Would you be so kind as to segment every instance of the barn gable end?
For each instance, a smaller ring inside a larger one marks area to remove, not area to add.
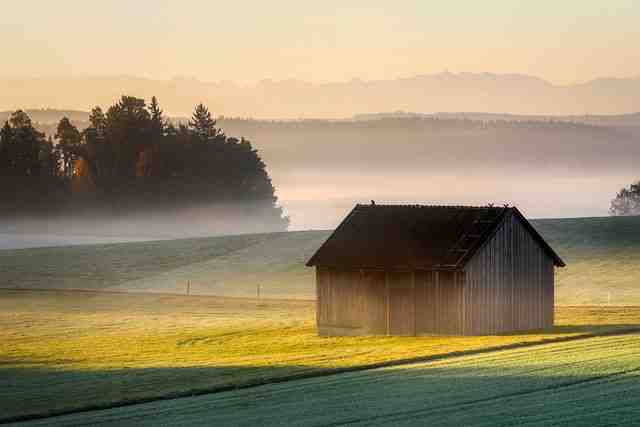
[[[565,266],[561,259],[549,256],[547,248],[541,242],[539,235],[531,233],[532,228],[520,213],[515,211],[506,217],[493,235],[482,245],[465,265],[464,310],[465,314],[464,333],[468,335],[490,334],[521,330],[542,329],[553,325],[554,280],[554,265]]]

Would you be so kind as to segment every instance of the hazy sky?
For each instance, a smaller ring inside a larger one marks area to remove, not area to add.
[[[39,76],[132,75],[161,79],[186,76],[208,81],[228,80],[250,82],[266,78],[323,81],[340,81],[354,78],[386,79],[445,71],[463,71],[532,74],[560,84],[579,82],[602,76],[630,77],[640,75],[640,0],[486,0],[482,1],[334,0],[313,1],[283,0],[262,1],[112,0],[98,3],[84,0],[30,1],[0,0],[3,60],[0,66],[0,76]]]

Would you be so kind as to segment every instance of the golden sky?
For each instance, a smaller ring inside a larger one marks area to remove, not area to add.
[[[606,76],[631,77],[640,75],[640,0],[557,0],[411,1],[345,0],[303,1],[283,0],[261,1],[114,0],[99,2],[66,0],[0,1],[3,60],[0,66],[0,76],[74,76],[129,75],[159,79],[185,76],[207,81],[229,80],[242,83],[267,79],[297,79],[320,82],[360,79],[389,79],[445,71],[520,73],[538,76],[558,84],[569,84]]]

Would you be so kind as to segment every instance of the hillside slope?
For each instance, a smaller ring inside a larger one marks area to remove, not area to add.
[[[560,304],[596,304],[609,303],[618,305],[631,304],[640,304],[640,217],[599,217],[595,218],[534,220],[534,225],[567,262],[568,266],[557,271],[556,288],[556,302]]]
[[[185,293],[188,282],[193,294],[256,297],[259,285],[262,298],[314,298],[314,270],[304,266],[304,262],[329,235],[329,231],[307,231],[182,240],[0,251],[0,286],[6,288],[47,288],[66,289],[73,288],[155,292]],[[568,266],[557,271],[556,301],[560,304],[640,304],[640,217],[605,217],[595,218],[534,220],[534,225],[567,262]]]

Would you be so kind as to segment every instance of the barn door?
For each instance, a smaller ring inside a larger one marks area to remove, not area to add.
[[[415,335],[415,290],[414,275],[411,273],[394,273],[387,273],[388,289],[388,327],[390,335]]]

